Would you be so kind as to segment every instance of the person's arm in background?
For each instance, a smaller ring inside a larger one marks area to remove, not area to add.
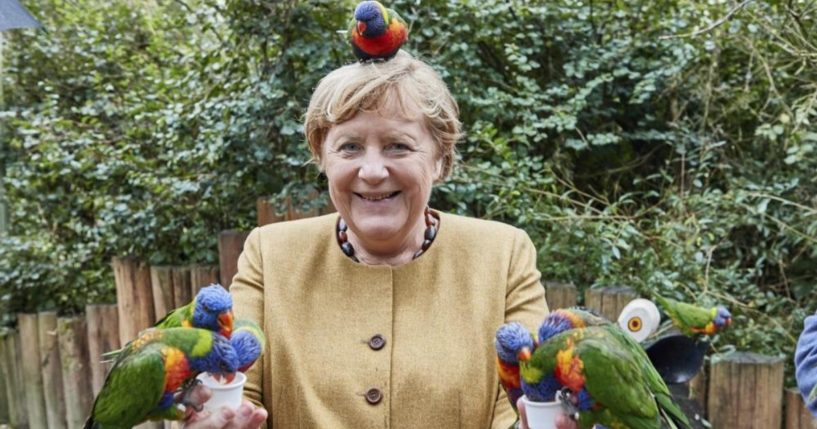
[[[806,318],[804,324],[804,329],[799,338],[795,354],[795,364],[797,385],[805,401],[808,408],[813,415],[817,416],[817,380],[817,315],[813,315]]]

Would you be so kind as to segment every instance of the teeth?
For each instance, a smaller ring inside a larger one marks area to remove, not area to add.
[[[379,201],[385,199],[394,195],[396,193],[387,193],[389,194],[373,195],[361,195],[362,198],[367,200],[370,201]]]

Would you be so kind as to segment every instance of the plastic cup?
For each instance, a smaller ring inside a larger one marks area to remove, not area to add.
[[[559,415],[565,415],[561,402],[557,401],[549,402],[534,402],[529,400],[523,396],[527,418],[528,427],[531,429],[556,429],[556,420]]]
[[[205,411],[215,412],[225,406],[231,409],[236,410],[240,407],[243,401],[243,388],[246,381],[246,375],[242,373],[238,372],[233,381],[229,384],[223,384],[213,378],[209,374],[205,373],[200,374],[197,379],[201,380],[204,385],[212,391],[212,397],[202,405]]]

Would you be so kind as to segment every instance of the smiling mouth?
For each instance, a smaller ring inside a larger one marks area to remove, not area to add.
[[[367,201],[375,202],[380,201],[391,199],[398,195],[401,191],[396,191],[396,192],[380,194],[369,194],[365,195],[363,194],[355,193],[355,195]]]

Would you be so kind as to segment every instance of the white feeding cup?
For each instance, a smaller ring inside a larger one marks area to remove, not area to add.
[[[557,401],[549,402],[535,402],[531,401],[525,396],[523,396],[527,418],[528,427],[531,429],[556,429],[556,420],[559,415],[564,415],[565,413],[561,402]]]
[[[233,381],[227,385],[214,379],[209,373],[203,373],[196,377],[205,386],[212,391],[212,395],[210,399],[203,404],[204,410],[212,412],[216,412],[221,408],[226,406],[231,409],[236,410],[240,407],[243,401],[243,388],[246,381],[246,375],[238,371]]]

